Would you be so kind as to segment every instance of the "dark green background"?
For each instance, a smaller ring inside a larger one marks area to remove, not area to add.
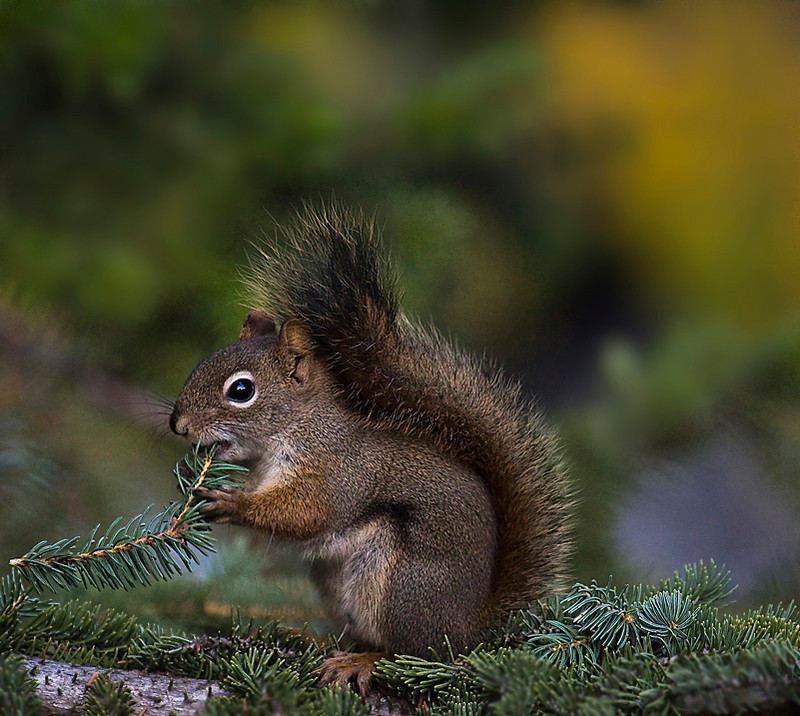
[[[236,280],[249,248],[305,202],[336,199],[375,214],[402,275],[405,311],[443,328],[469,349],[494,355],[539,398],[550,420],[560,427],[581,497],[575,578],[652,580],[701,557],[727,561],[744,602],[793,598],[798,594],[800,418],[800,260],[799,27],[791,5],[769,3],[553,3],[511,4],[501,13],[495,3],[373,2],[331,3],[45,2],[2,3],[0,45],[0,558],[16,556],[40,539],[56,539],[173,499],[171,468],[186,447],[169,433],[156,394],[172,399],[197,360],[236,337],[243,312]],[[267,604],[294,603],[291,560],[259,539],[240,564],[264,567],[278,592],[262,599]],[[242,601],[232,586],[221,602]]]

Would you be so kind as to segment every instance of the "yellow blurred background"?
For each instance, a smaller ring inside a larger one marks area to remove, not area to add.
[[[581,496],[575,578],[652,580],[701,557],[728,563],[743,603],[798,597],[800,556],[800,10],[795,2],[518,2],[502,12],[490,2],[115,2],[5,3],[0,19],[0,459],[0,558],[15,556],[39,540],[66,536],[173,498],[172,466],[186,448],[166,431],[165,407],[199,358],[235,338],[242,314],[236,277],[249,246],[305,202],[336,198],[376,214],[398,265],[407,312],[436,323],[472,350],[496,355],[540,401],[561,432]],[[230,531],[228,559],[255,560],[276,585],[292,569],[274,548],[246,553]],[[289,587],[264,599],[274,608],[298,598]]]

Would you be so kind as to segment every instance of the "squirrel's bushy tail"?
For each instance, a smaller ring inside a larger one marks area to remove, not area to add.
[[[571,500],[559,447],[532,404],[521,396],[520,387],[491,366],[458,349],[435,332],[412,323],[399,314],[394,278],[387,260],[378,247],[373,226],[360,215],[338,208],[304,211],[286,233],[287,244],[279,250],[259,251],[245,280],[259,304],[280,319],[299,318],[308,325],[319,357],[327,364],[349,406],[378,427],[386,427],[433,444],[439,451],[472,467],[486,482],[496,511],[499,543],[492,594],[486,613],[487,624],[500,618],[503,613],[542,597],[560,585],[569,558]]]

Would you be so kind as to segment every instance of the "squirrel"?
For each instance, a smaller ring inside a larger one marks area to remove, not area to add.
[[[412,322],[399,312],[395,276],[373,224],[353,210],[328,207],[300,211],[285,234],[286,248],[258,248],[244,279],[258,306],[245,316],[238,341],[203,360],[190,374],[169,418],[171,431],[201,445],[217,444],[215,457],[250,469],[245,488],[194,490],[208,519],[251,527],[283,540],[300,543],[331,622],[357,644],[376,651],[361,653],[336,652],[319,667],[322,683],[355,681],[363,694],[379,658],[400,653],[422,656],[448,639],[455,653],[475,647],[513,611],[561,587],[570,553],[572,499],[559,443],[519,386],[494,366],[459,349],[435,331]]]

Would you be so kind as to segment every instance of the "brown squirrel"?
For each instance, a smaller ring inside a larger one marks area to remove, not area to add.
[[[378,657],[398,653],[422,655],[448,638],[455,651],[472,648],[511,611],[555,590],[564,576],[570,548],[570,495],[557,442],[517,386],[495,368],[460,351],[434,331],[416,325],[399,314],[392,270],[379,249],[374,227],[353,212],[329,208],[299,214],[283,252],[259,250],[247,280],[260,307],[246,315],[238,342],[216,352],[193,369],[169,419],[172,431],[201,444],[217,443],[217,458],[250,468],[245,489],[196,490],[210,519],[248,526],[303,545],[323,602],[333,623],[358,643],[380,652],[333,655],[321,667],[322,681],[344,683],[354,676],[363,691]]]

